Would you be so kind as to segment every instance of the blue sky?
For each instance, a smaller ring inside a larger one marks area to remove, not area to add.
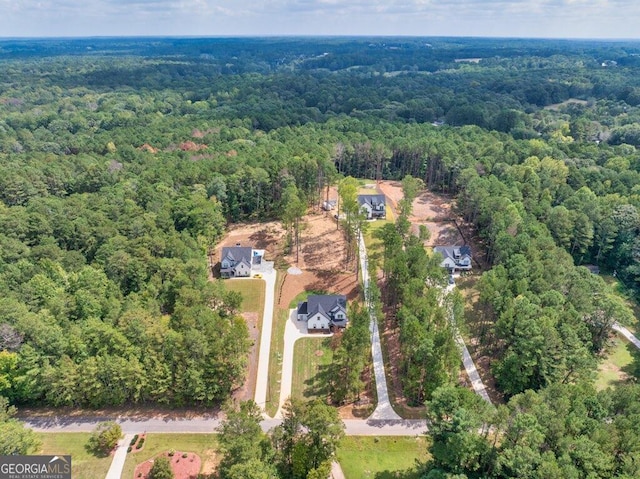
[[[380,35],[538,37],[579,38],[640,38],[640,1],[635,0],[125,0],[0,0],[0,36],[86,36],[165,35],[221,36],[248,35]]]

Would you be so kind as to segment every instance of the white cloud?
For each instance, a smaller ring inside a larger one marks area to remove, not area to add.
[[[541,36],[568,37],[638,37],[640,33],[633,20],[640,18],[640,3],[635,0],[0,0],[0,36],[101,35],[175,35],[356,34]]]

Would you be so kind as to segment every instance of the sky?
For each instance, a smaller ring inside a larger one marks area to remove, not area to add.
[[[579,38],[640,38],[640,1],[636,0],[0,0],[0,37],[134,36],[266,36],[289,35],[381,35]]]

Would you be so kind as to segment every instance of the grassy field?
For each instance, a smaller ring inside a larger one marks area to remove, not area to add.
[[[292,397],[303,399],[323,398],[327,397],[326,384],[320,379],[322,367],[330,365],[332,361],[331,338],[321,336],[317,338],[302,338],[296,341],[294,348],[294,365],[292,383]]]
[[[147,434],[144,447],[141,451],[128,453],[122,475],[123,479],[134,479],[134,473],[136,465],[152,458],[162,452],[173,449],[182,452],[192,452],[198,454],[202,461],[202,468],[201,472],[210,473],[218,462],[216,455],[217,446],[216,435],[212,434]],[[101,475],[88,476],[86,478],[97,479],[105,476],[106,473]],[[77,479],[74,474],[74,479]]]
[[[254,312],[258,313],[260,318],[262,317],[263,313],[265,297],[265,281],[261,279],[242,279],[240,280],[229,280],[225,282],[226,290],[240,292],[243,297],[242,307],[241,305],[242,312]]]
[[[595,384],[597,390],[602,390],[609,387],[613,387],[629,378],[631,372],[631,367],[633,363],[633,357],[630,351],[633,346],[627,341],[621,338],[617,337],[614,342],[613,346],[611,346],[606,357],[599,366]]]
[[[406,479],[418,479],[418,475],[415,469],[416,460],[423,462],[429,458],[427,451],[427,441],[425,437],[384,437],[350,436],[343,439],[337,453],[338,460],[345,474],[346,479],[364,479],[368,478],[383,479],[401,478]]]
[[[105,478],[112,461],[112,456],[102,457],[98,457],[87,451],[85,447],[91,434],[89,433],[37,433],[38,436],[43,443],[37,454],[52,455],[72,455],[72,475],[74,479],[88,479]]]

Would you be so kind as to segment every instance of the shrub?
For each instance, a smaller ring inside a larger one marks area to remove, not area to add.
[[[182,458],[187,458],[188,456],[188,454],[187,453],[183,453],[182,456]]]
[[[175,450],[173,449],[171,449],[168,454],[168,456],[173,457],[175,454]]]
[[[132,450],[132,446],[128,446],[127,451],[129,454]]]
[[[114,422],[110,421],[108,422],[103,422],[98,424],[94,430],[87,444],[88,448],[96,454],[103,455],[107,455],[116,446],[118,441],[122,436],[122,431],[120,426]]]
[[[138,443],[136,447],[136,449],[141,449],[143,447],[145,440],[144,438],[141,438]]]
[[[149,474],[149,479],[173,479],[174,475],[170,464],[170,460],[165,456],[160,456],[155,459],[152,467]]]
[[[134,446],[137,441],[139,436],[138,435],[137,433],[132,439],[130,443],[130,446]]]

